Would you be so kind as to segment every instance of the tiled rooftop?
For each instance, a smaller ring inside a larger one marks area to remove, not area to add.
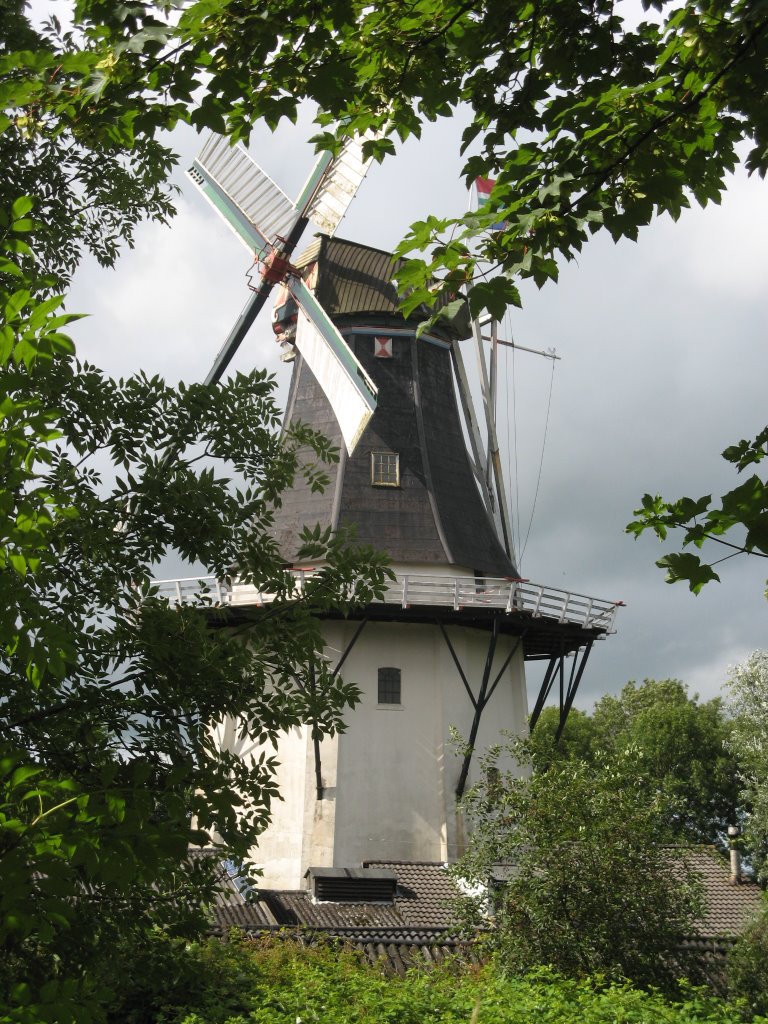
[[[364,867],[387,868],[396,873],[398,881],[395,905],[404,923],[412,927],[451,928],[456,921],[452,908],[459,895],[443,864],[434,862],[366,861]]]
[[[433,942],[452,926],[451,904],[458,895],[443,865],[439,863],[411,863],[372,861],[364,863],[366,868],[386,868],[395,872],[398,880],[396,896],[393,903],[315,902],[310,891],[261,890],[254,902],[245,902],[241,897],[232,899],[230,890],[214,911],[218,928],[237,926],[249,930],[282,927],[299,927],[322,930],[335,935],[343,935],[357,941],[374,940],[416,943]]]
[[[458,950],[471,959],[475,958],[472,947],[455,936],[452,907],[459,895],[443,863],[366,861],[362,867],[394,871],[397,877],[397,890],[393,903],[314,902],[310,890],[291,891],[261,890],[254,901],[246,902],[230,881],[215,912],[216,930],[238,927],[250,932],[267,932],[300,927],[313,942],[322,935],[353,943],[372,962],[384,959],[391,970],[401,973],[409,963],[438,963]],[[761,904],[761,889],[748,878],[735,885],[731,883],[729,865],[713,848],[688,849],[683,854],[701,877],[705,892],[706,912],[693,942],[728,938],[738,934]]]
[[[701,879],[705,894],[706,911],[698,931],[699,937],[704,938],[726,937],[738,935],[758,909],[762,900],[762,894],[758,885],[750,879],[743,879],[739,884],[733,884],[730,879],[730,866],[712,847],[687,850],[686,857]]]

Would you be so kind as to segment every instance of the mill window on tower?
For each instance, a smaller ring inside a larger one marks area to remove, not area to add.
[[[400,487],[399,454],[391,452],[379,452],[373,451],[371,455],[371,482],[373,486],[394,487]]]
[[[378,705],[401,705],[401,669],[393,667],[380,667],[378,670]]]

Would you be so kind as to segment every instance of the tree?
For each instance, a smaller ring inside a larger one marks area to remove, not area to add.
[[[728,955],[727,976],[729,998],[743,1000],[746,1005],[747,1017],[759,1015],[764,1018],[768,1013],[768,905],[764,904],[760,911],[738,938]]]
[[[166,183],[176,158],[158,139],[132,130],[134,113],[126,105],[120,124],[108,125],[92,101],[84,107],[78,101],[78,93],[89,89],[76,83],[98,69],[99,54],[90,50],[76,27],[65,31],[53,15],[43,30],[35,32],[25,12],[26,0],[7,0],[2,4],[3,24],[0,40],[0,157],[6,169],[0,189],[3,208],[8,209],[17,197],[28,195],[36,197],[35,276],[40,288],[46,276],[48,288],[64,288],[85,253],[92,255],[104,266],[113,266],[121,244],[132,245],[136,226],[145,217],[166,223],[173,212],[172,196],[175,190]]]
[[[320,104],[320,144],[335,148],[344,135],[381,128],[367,146],[377,157],[462,101],[474,110],[465,174],[494,176],[497,182],[486,210],[454,221],[432,218],[413,229],[402,253],[430,252],[405,264],[401,283],[411,289],[406,309],[434,296],[433,277],[447,293],[468,282],[479,261],[499,272],[469,289],[474,311],[519,301],[516,280],[556,278],[556,256],[572,257],[596,229],[631,237],[657,213],[717,199],[743,139],[749,140],[748,168],[765,172],[766,18],[760,5],[709,0],[693,8],[677,2],[632,29],[623,25],[612,4],[556,1],[486,5],[450,0],[347,2],[200,0],[115,4],[108,0],[77,0],[73,29],[31,27],[22,0],[5,0],[0,53],[3,242],[1,359],[5,435],[0,453],[0,513],[3,522],[0,620],[3,648],[2,893],[3,982],[27,978],[12,991],[11,1020],[99,1006],[87,968],[112,928],[182,921],[198,902],[176,883],[187,842],[216,833],[237,852],[259,828],[270,793],[269,764],[244,766],[212,751],[205,725],[222,713],[239,713],[257,738],[300,719],[331,730],[355,694],[331,680],[315,695],[287,670],[316,661],[320,648],[310,612],[340,599],[365,600],[382,581],[382,567],[367,553],[346,553],[337,537],[307,537],[314,556],[330,562],[303,604],[295,604],[267,534],[271,506],[306,451],[333,458],[321,439],[301,432],[277,444],[277,418],[264,377],[238,378],[229,389],[172,389],[142,376],[118,383],[75,363],[58,297],[83,250],[110,264],[140,216],[169,217],[172,199],[164,180],[172,161],[161,135],[180,120],[246,139],[253,120],[292,117],[305,97]],[[274,614],[255,623],[250,648],[186,610],[166,608],[147,588],[154,563],[171,547],[225,575],[233,563],[279,599]],[[252,794],[240,826],[231,807],[240,789]],[[238,494],[229,479],[234,471],[247,477]],[[15,205],[20,189],[37,203]]]
[[[546,710],[538,721],[531,740],[535,764],[545,768],[554,759],[573,759],[592,764],[605,753],[617,757],[624,749],[633,748],[642,755],[644,768],[643,777],[653,792],[667,795],[669,825],[683,841],[715,843],[724,850],[727,846],[727,827],[740,817],[742,805],[736,760],[729,746],[732,731],[726,708],[721,698],[699,703],[697,695],[689,696],[686,686],[678,679],[626,683],[618,696],[607,695],[598,700],[591,714],[571,712],[559,744],[555,745],[554,738],[559,719],[556,708]]]
[[[556,256],[571,258],[594,232],[606,228],[614,238],[632,237],[659,212],[677,217],[693,196],[701,204],[719,200],[727,173],[742,159],[750,172],[764,174],[768,163],[768,124],[764,108],[768,21],[761,7],[748,2],[647,3],[653,14],[632,25],[612,3],[517,0],[504,6],[453,0],[422,0],[414,10],[392,0],[371,6],[359,0],[318,6],[305,0],[267,0],[256,7],[238,0],[184,2],[176,19],[165,17],[172,4],[148,1],[116,6],[106,0],[78,0],[76,32],[49,31],[29,45],[23,18],[4,66],[13,94],[9,130],[28,133],[32,116],[35,138],[58,136],[63,118],[80,144],[131,148],[181,120],[246,139],[255,119],[295,118],[299,101],[312,98],[321,108],[322,145],[336,146],[340,137],[375,128],[384,134],[368,146],[380,156],[392,150],[391,138],[418,134],[423,121],[450,115],[458,103],[468,104],[473,116],[463,140],[467,181],[484,174],[497,181],[485,210],[447,221],[434,217],[415,227],[403,252],[433,247],[427,260],[414,260],[403,279],[416,287],[410,307],[433,298],[435,275],[446,292],[472,279],[478,259],[502,273],[471,288],[472,307],[497,310],[518,299],[515,282],[526,277],[541,283],[557,275]]]
[[[335,149],[344,136],[375,130],[366,147],[379,158],[394,150],[393,139],[420,133],[422,122],[448,116],[462,103],[472,112],[462,143],[467,183],[480,175],[496,180],[485,208],[458,218],[430,217],[414,226],[399,250],[408,258],[400,274],[407,312],[466,286],[473,311],[500,314],[509,303],[519,304],[519,281],[532,278],[539,286],[558,276],[558,259],[572,259],[594,233],[606,229],[614,239],[632,238],[660,212],[676,218],[692,202],[719,202],[729,172],[739,164],[763,176],[768,166],[768,120],[762,100],[768,85],[768,19],[761,4],[709,0],[693,5],[681,0],[645,0],[643,18],[607,0],[519,0],[503,5],[452,0],[420,0],[415,7],[388,0],[372,5],[356,0],[317,5],[307,0],[265,0],[255,6],[242,0],[154,0],[115,5],[106,0],[78,0],[74,31],[61,31],[53,18],[48,29],[36,34],[24,17],[22,0],[7,0],[6,52],[0,55],[0,86],[7,115],[0,123],[0,139],[17,184],[38,194],[56,215],[73,208],[74,247],[57,245],[55,230],[46,249],[53,267],[67,249],[89,248],[107,262],[142,207],[163,218],[170,213],[170,197],[159,182],[173,160],[159,134],[182,120],[244,140],[259,117],[274,125],[283,117],[295,119],[299,102],[308,98],[320,106],[318,144]],[[629,532],[683,527],[685,545],[708,538],[736,550],[765,555],[765,484],[755,476],[711,508],[708,499],[669,501],[646,496]],[[670,581],[686,580],[695,592],[717,576],[710,562],[684,550],[660,559]],[[761,457],[761,437],[730,448],[736,464]],[[726,530],[743,525],[744,539],[723,541]],[[81,181],[86,181],[91,202],[83,202]],[[456,311],[449,302],[436,317]]]
[[[551,965],[565,976],[578,977],[597,973],[612,978],[628,978],[638,984],[673,989],[679,969],[674,952],[683,938],[694,933],[694,923],[701,910],[701,893],[696,877],[674,847],[663,798],[654,795],[648,783],[649,768],[641,752],[631,749],[596,757],[594,764],[575,759],[556,761],[525,779],[497,769],[469,797],[467,809],[474,826],[469,851],[457,866],[457,876],[484,889],[499,863],[511,877],[494,895],[491,942],[506,970],[521,974],[539,965]],[[515,746],[510,753],[521,762],[530,755],[525,746]],[[482,896],[475,899],[475,912],[481,911]]]
[[[546,770],[553,760],[576,759],[592,761],[597,745],[597,737],[593,717],[588,713],[573,707],[569,712],[565,726],[558,741],[557,734],[560,723],[559,709],[551,705],[543,708],[529,741],[534,770]]]
[[[108,951],[118,940],[129,947],[156,926],[186,936],[200,933],[218,879],[214,859],[189,857],[189,846],[210,847],[241,861],[265,824],[275,793],[272,758],[238,759],[214,746],[210,728],[226,714],[237,717],[246,736],[258,745],[294,725],[310,722],[321,736],[343,728],[343,714],[356,702],[356,689],[327,673],[315,613],[370,600],[384,581],[383,561],[371,552],[345,545],[343,536],[307,531],[306,554],[327,563],[298,600],[269,532],[273,509],[297,472],[323,487],[323,464],[338,457],[323,438],[301,427],[282,432],[271,379],[259,371],[222,386],[170,388],[141,374],[117,382],[76,361],[59,292],[85,248],[110,264],[142,215],[164,219],[169,213],[165,149],[135,134],[129,101],[114,131],[90,99],[80,104],[75,77],[101,60],[104,51],[79,47],[77,33],[33,33],[16,2],[4,14],[0,83],[4,104],[0,138],[6,167],[0,215],[0,410],[4,429],[0,450],[0,938],[0,1016],[9,1021],[100,1019],[109,989]],[[171,607],[153,592],[151,579],[160,559],[172,551],[226,579],[233,569],[273,598],[270,609],[247,625],[248,641],[229,628],[211,597],[204,609]]]
[[[768,883],[768,652],[756,651],[745,662],[731,669],[729,686],[731,699],[730,708],[734,718],[730,746],[738,761],[745,798],[750,809],[745,832],[753,863],[763,884]],[[761,933],[765,936],[765,924]]]
[[[672,552],[659,559],[656,564],[667,571],[667,582],[687,581],[692,592],[699,593],[708,582],[721,580],[713,566],[742,554],[768,559],[768,482],[754,473],[722,497],[717,505],[709,494],[695,500],[687,497],[667,502],[660,496],[645,495],[641,507],[635,510],[635,518],[625,529],[637,538],[650,528],[662,542],[672,530],[683,530],[682,548],[693,546],[698,549],[719,545],[729,552],[716,560],[705,562],[693,552]],[[742,440],[722,453],[723,458],[734,465],[739,473],[761,462],[768,452],[768,426],[753,440]],[[723,536],[733,530],[742,538],[736,542],[733,533],[728,541]]]
[[[124,945],[155,926],[190,935],[204,928],[218,873],[211,858],[188,859],[189,846],[212,847],[242,861],[264,826],[275,791],[272,757],[239,758],[215,747],[210,728],[226,714],[238,718],[241,731],[256,744],[273,740],[282,729],[310,721],[321,736],[342,729],[344,711],[356,703],[356,689],[328,673],[315,612],[370,600],[384,582],[383,562],[371,552],[345,547],[343,537],[307,530],[306,554],[328,562],[298,600],[269,530],[273,508],[297,471],[322,487],[322,462],[337,457],[325,440],[300,426],[280,433],[272,380],[259,371],[210,389],[200,385],[175,389],[141,375],[117,382],[74,360],[60,298],[39,299],[28,271],[35,253],[24,237],[34,233],[30,200],[20,200],[3,226],[1,271],[14,290],[2,289],[0,496],[0,669],[3,679],[0,714],[0,1000],[9,1021],[96,1019],[105,996],[105,954],[118,937]],[[159,558],[173,550],[226,579],[235,564],[243,578],[274,598],[268,610],[237,630],[230,629],[210,598],[206,609],[171,606],[152,590],[152,575]]]

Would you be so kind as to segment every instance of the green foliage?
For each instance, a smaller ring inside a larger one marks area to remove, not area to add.
[[[176,158],[154,135],[135,130],[136,111],[127,103],[114,123],[98,112],[96,79],[102,74],[103,46],[95,36],[76,28],[64,31],[53,14],[39,32],[32,28],[22,2],[12,0],[3,4],[3,23],[0,35],[0,157],[4,170],[0,192],[0,208],[6,209],[17,196],[33,196],[38,220],[35,233],[38,281],[46,274],[49,288],[62,288],[86,252],[105,266],[113,266],[121,243],[132,244],[136,227],[145,217],[166,222],[173,212],[172,198],[175,188],[166,183]]]
[[[737,820],[740,804],[736,762],[727,747],[731,731],[726,709],[721,698],[699,703],[697,695],[689,696],[685,685],[678,680],[645,680],[642,685],[628,683],[617,697],[607,695],[597,702],[593,714],[596,731],[608,749],[619,750],[622,745],[632,745],[642,752],[648,776],[658,786],[661,779],[669,795],[672,826],[683,836],[695,842],[718,842],[724,847],[727,827]]]
[[[118,985],[109,1018],[117,1024],[143,1024],[162,1019],[167,1024],[294,1024],[298,1021],[339,1024],[527,1024],[534,1020],[554,1024],[641,1024],[662,1019],[669,1024],[737,1024],[740,1016],[723,1003],[695,990],[684,989],[678,1002],[670,1003],[659,994],[600,979],[569,980],[544,967],[524,978],[510,978],[492,968],[464,970],[459,963],[428,971],[414,969],[404,977],[384,977],[379,969],[366,965],[355,952],[332,946],[310,947],[288,938],[262,939],[252,942],[233,936],[227,941],[184,947],[167,943],[158,950],[156,940],[138,964],[146,965],[150,973],[142,975],[128,963],[128,981]]]
[[[457,876],[483,889],[490,881],[495,865],[504,864],[511,878],[493,894],[491,942],[505,969],[517,975],[547,963],[570,978],[597,974],[674,991],[679,967],[675,960],[678,943],[693,933],[702,898],[700,885],[683,856],[670,847],[674,837],[668,823],[666,799],[649,784],[652,770],[639,750],[624,748],[612,754],[596,754],[591,763],[575,759],[558,760],[527,778],[498,768],[495,754],[489,762],[489,783],[476,788],[467,799],[467,812],[474,826],[469,851],[456,867]],[[505,754],[524,764],[530,753],[525,744],[516,743]],[[470,905],[475,916],[484,914],[486,895],[480,895]]]
[[[85,250],[109,265],[143,216],[165,221],[171,211],[167,177],[173,161],[158,135],[196,107],[183,83],[164,80],[162,48],[177,31],[165,22],[166,8],[122,5],[79,4],[73,30],[62,30],[53,16],[41,31],[33,30],[19,1],[4,5],[0,45],[0,151],[6,171],[0,191],[0,670],[0,1008],[3,1022],[101,1020],[111,987],[105,951],[139,950],[148,931],[195,936],[204,928],[217,877],[212,858],[187,859],[190,846],[211,846],[241,862],[266,823],[274,793],[274,759],[257,750],[287,728],[309,722],[319,737],[339,731],[358,691],[328,671],[315,613],[332,608],[343,611],[381,591],[387,572],[381,558],[325,530],[306,531],[305,554],[326,564],[298,596],[268,530],[282,491],[301,473],[315,489],[328,481],[322,465],[339,457],[324,438],[300,426],[281,434],[273,381],[262,372],[238,376],[225,386],[171,388],[142,374],[117,382],[75,359],[61,292]],[[268,609],[232,631],[210,597],[204,610],[170,606],[152,590],[159,561],[171,553],[226,580],[233,571],[274,599]],[[258,751],[244,760],[216,746],[210,728],[227,716],[236,719],[241,737]]]
[[[748,926],[735,944],[728,957],[728,969],[727,973],[729,997],[735,1001],[741,1001],[746,1008],[749,1016],[758,1014],[764,1016],[768,1015],[768,905],[765,905],[755,919]]]
[[[166,220],[172,212],[167,176],[173,160],[162,135],[180,121],[246,138],[254,119],[294,118],[302,98],[321,105],[319,143],[335,149],[341,136],[381,127],[385,136],[368,144],[377,157],[462,101],[472,109],[465,174],[497,178],[489,205],[456,221],[432,218],[415,227],[401,251],[412,256],[402,274],[416,301],[428,301],[435,275],[449,293],[468,280],[479,259],[502,271],[469,295],[474,310],[518,302],[518,280],[555,278],[558,256],[571,257],[599,229],[630,238],[657,213],[716,200],[745,140],[747,168],[764,173],[768,160],[765,84],[768,23],[762,4],[659,4],[658,16],[627,29],[613,5],[557,0],[477,6],[453,0],[311,3],[307,0],[193,0],[183,3],[77,0],[74,29],[32,28],[21,0],[8,0],[0,33],[0,153],[6,173],[0,191],[0,417],[0,673],[0,936],[5,946],[0,972],[8,1021],[97,1017],[105,995],[102,950],[156,926],[188,932],[200,925],[200,899],[214,884],[205,863],[183,866],[187,844],[216,837],[238,855],[261,829],[273,791],[269,759],[247,765],[213,748],[207,726],[225,714],[239,715],[250,738],[260,740],[305,719],[321,731],[339,729],[355,690],[325,673],[312,611],[366,599],[384,583],[381,561],[320,532],[307,534],[307,551],[329,565],[296,602],[268,534],[272,506],[297,471],[322,484],[316,462],[335,458],[321,438],[299,429],[279,444],[270,381],[261,374],[239,377],[227,388],[168,388],[155,377],[112,381],[74,359],[59,295],[84,251],[109,265],[143,216]],[[152,594],[150,579],[158,560],[172,551],[225,577],[235,563],[247,578],[278,598],[273,613],[253,620],[249,647],[189,609],[171,609]],[[763,493],[754,485],[721,511],[741,523]]]
[[[763,12],[748,3],[654,4],[654,16],[629,27],[617,5],[549,2],[544,4],[519,3],[473,8],[462,17],[458,5],[439,4],[433,46],[446,52],[440,86],[459,73],[462,83],[449,102],[460,99],[470,106],[473,118],[464,136],[466,180],[482,175],[497,180],[488,204],[478,213],[414,228],[402,247],[403,254],[437,243],[435,251],[408,266],[408,284],[416,285],[445,268],[442,239],[467,248],[462,266],[470,278],[478,256],[513,279],[532,278],[540,285],[557,274],[556,257],[573,258],[592,234],[605,228],[613,238],[637,238],[639,229],[662,211],[676,219],[693,197],[701,206],[720,199],[726,171],[736,166],[738,140],[748,138],[747,168],[766,172],[766,115],[748,91],[765,72],[766,25]],[[425,88],[422,103],[435,112],[439,102]]]
[[[713,566],[742,553],[768,559],[768,483],[754,473],[739,485],[721,497],[719,504],[713,504],[711,494],[698,499],[684,498],[669,502],[658,496],[645,495],[641,507],[634,511],[635,518],[625,529],[636,538],[650,528],[662,542],[674,530],[683,530],[682,547],[693,546],[700,551],[706,544],[709,551],[716,544],[730,552],[713,562],[703,562],[699,555],[689,552],[673,552],[662,557],[656,564],[667,571],[667,582],[687,581],[691,591],[698,594],[707,582],[721,580]],[[723,458],[735,466],[738,473],[761,462],[767,453],[768,427],[753,440],[743,440],[722,452]],[[724,534],[734,531],[738,541],[724,539]]]
[[[325,439],[300,426],[281,435],[271,378],[261,372],[238,376],[225,386],[167,386],[157,377],[112,381],[92,366],[76,364],[59,296],[45,298],[34,268],[32,201],[24,198],[0,222],[0,339],[0,414],[4,426],[0,450],[0,763],[0,999],[5,1021],[96,1019],[108,992],[98,974],[106,950],[120,943],[136,946],[153,926],[193,936],[206,926],[205,905],[211,903],[216,871],[207,858],[188,863],[188,847],[215,845],[240,861],[265,825],[275,790],[272,757],[240,758],[214,744],[210,728],[228,714],[238,719],[241,735],[260,745],[286,728],[310,721],[321,736],[343,729],[343,714],[357,701],[357,690],[328,672],[315,612],[369,601],[387,576],[381,558],[320,530],[307,535],[307,551],[328,564],[298,598],[269,532],[274,506],[297,472],[323,483],[317,464],[337,458]],[[224,626],[221,611],[171,606],[152,590],[158,560],[172,551],[226,579],[235,564],[243,578],[276,598],[269,610],[249,623],[249,644]]]
[[[756,651],[744,662],[731,670],[729,685],[730,693],[730,708],[734,719],[730,744],[739,765],[741,781],[744,788],[744,797],[751,811],[746,821],[745,836],[753,863],[763,884],[768,884],[768,652]]]
[[[606,695],[597,702],[592,714],[572,710],[559,743],[554,742],[559,716],[556,708],[545,709],[536,726],[531,741],[534,764],[543,769],[554,759],[579,759],[592,764],[606,751],[615,756],[630,746],[643,755],[643,777],[654,794],[666,796],[668,824],[685,841],[714,843],[725,850],[727,826],[740,818],[742,804],[736,760],[729,746],[732,726],[721,698],[699,703],[697,695],[689,696],[686,686],[678,680],[646,680],[640,685],[630,681],[618,696]]]
[[[720,199],[726,173],[742,159],[749,170],[764,174],[768,163],[768,124],[764,109],[768,23],[763,7],[746,1],[654,4],[654,16],[629,25],[615,6],[580,0],[469,5],[458,0],[422,0],[413,8],[388,0],[372,6],[357,0],[316,5],[305,0],[267,0],[256,7],[241,0],[190,0],[169,20],[163,3],[78,0],[75,31],[61,32],[52,18],[49,28],[34,33],[16,5],[5,32],[5,52],[0,55],[0,84],[14,148],[54,155],[40,177],[51,182],[57,158],[78,162],[76,176],[86,181],[92,154],[107,159],[106,180],[117,183],[101,198],[103,250],[114,235],[114,211],[127,209],[127,193],[136,188],[139,207],[167,216],[166,198],[152,190],[167,154],[152,140],[180,120],[245,139],[254,120],[296,119],[299,102],[309,97],[321,107],[319,144],[335,149],[341,137],[377,127],[384,136],[368,145],[378,159],[392,150],[391,138],[419,134],[423,122],[450,115],[459,102],[473,113],[464,137],[466,179],[493,177],[497,183],[484,210],[453,219],[434,218],[414,227],[401,252],[432,250],[426,258],[415,258],[406,271],[409,285],[426,290],[432,278],[445,275],[444,290],[471,279],[478,259],[503,272],[494,282],[482,282],[471,302],[479,309],[515,301],[518,279],[531,277],[539,284],[557,276],[557,257],[572,258],[596,230],[631,239],[656,215],[666,211],[676,218],[693,197],[701,206]],[[121,150],[135,154],[132,164],[120,163]]]
[[[543,708],[529,740],[532,763],[535,770],[544,770],[555,760],[575,758],[590,762],[599,745],[593,717],[586,712],[573,708],[569,712],[566,724],[558,741],[556,737],[560,722],[559,709],[551,705]]]

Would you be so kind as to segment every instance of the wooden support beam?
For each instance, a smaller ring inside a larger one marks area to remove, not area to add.
[[[477,699],[467,747],[455,793],[457,801],[463,796],[482,714],[488,699],[487,691],[497,644],[499,632],[499,616],[494,616],[491,636],[482,679]]]
[[[589,640],[586,645],[580,659],[577,670],[578,651],[574,653],[574,662],[573,669],[565,701],[561,706],[560,711],[560,719],[557,731],[554,739],[558,743],[561,736],[576,694],[593,645],[593,641]]]

